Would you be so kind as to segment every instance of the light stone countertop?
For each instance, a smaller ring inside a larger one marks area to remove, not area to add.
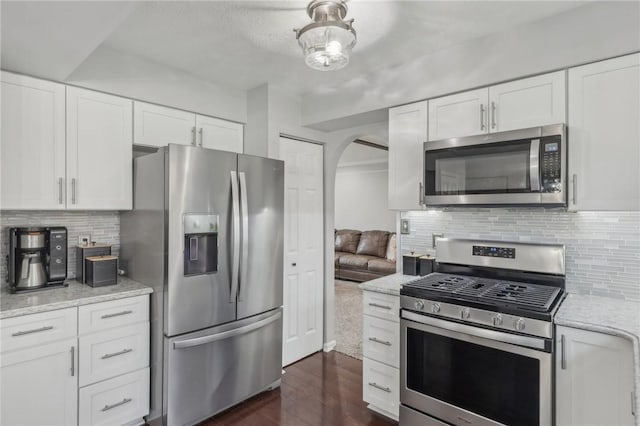
[[[0,292],[0,319],[4,319],[24,315],[73,307],[89,304],[148,294],[154,292],[151,287],[132,280],[126,277],[120,276],[118,284],[94,288],[88,285],[72,280],[68,281],[70,286],[17,294],[10,294],[7,286],[3,286]]]
[[[558,325],[615,335],[630,340],[633,346],[634,374],[635,378],[636,412],[640,406],[640,303],[604,297],[588,295],[569,294],[560,307],[554,318],[554,323]],[[640,426],[640,416],[636,416],[635,425]]]
[[[371,291],[399,296],[399,292],[402,285],[412,281],[422,278],[421,276],[409,275],[405,275],[401,273],[397,273],[361,283],[358,287],[364,290]]]

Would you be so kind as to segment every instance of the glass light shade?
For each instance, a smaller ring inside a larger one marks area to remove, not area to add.
[[[344,67],[348,64],[351,51],[356,42],[355,32],[351,29],[347,29],[327,23],[327,24],[306,30],[304,33],[300,34],[298,41],[305,57],[305,61],[308,66],[316,70],[327,71],[339,69]]]

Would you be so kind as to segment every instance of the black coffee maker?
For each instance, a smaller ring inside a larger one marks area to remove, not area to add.
[[[63,227],[21,227],[9,229],[8,279],[11,293],[13,293],[57,287],[66,285],[64,282],[67,277],[67,229]]]

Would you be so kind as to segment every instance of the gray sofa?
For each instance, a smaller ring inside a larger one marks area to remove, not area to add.
[[[361,282],[396,273],[396,234],[385,231],[374,230],[361,232],[357,230],[344,229],[335,231],[335,278]]]

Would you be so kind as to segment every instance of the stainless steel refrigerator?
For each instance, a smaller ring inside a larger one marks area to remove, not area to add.
[[[282,343],[284,165],[281,161],[190,146],[170,145],[153,153],[136,158],[134,162],[134,209],[121,214],[121,263],[132,279],[153,286],[151,309],[151,411],[146,421],[156,424],[181,425],[197,423],[261,391],[279,386],[281,377]]]

